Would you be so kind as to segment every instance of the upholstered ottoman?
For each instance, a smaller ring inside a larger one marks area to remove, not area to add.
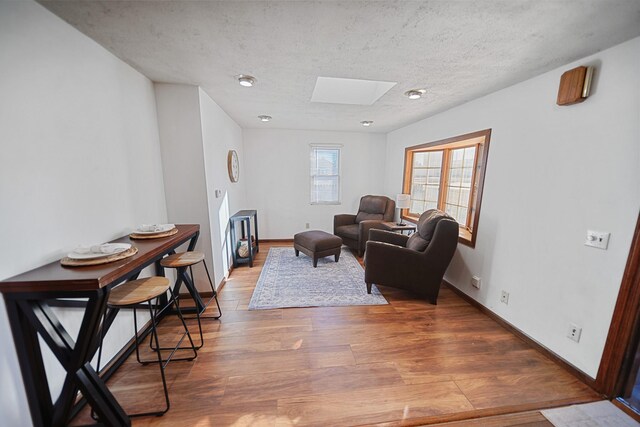
[[[307,255],[313,259],[313,268],[317,267],[317,262],[319,258],[335,255],[335,262],[338,262],[340,256],[342,241],[340,237],[318,230],[310,230],[294,234],[294,243],[295,255],[298,256],[300,251]]]

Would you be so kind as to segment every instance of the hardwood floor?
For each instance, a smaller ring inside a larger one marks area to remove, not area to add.
[[[399,290],[380,287],[390,305],[316,308],[302,308],[248,311],[247,307],[270,245],[263,243],[253,268],[244,266],[234,270],[219,296],[223,311],[221,320],[204,320],[205,344],[194,362],[171,362],[166,369],[172,408],[163,417],[135,419],[133,425],[208,426],[295,426],[414,425],[438,424],[452,427],[467,426],[515,426],[540,427],[551,426],[536,409],[597,400],[598,396],[590,388],[467,303],[447,288],[443,288],[437,307]],[[108,384],[127,412],[140,411],[162,403],[157,366],[139,366],[133,356],[126,361]],[[160,328],[161,338],[170,339],[178,331],[176,319],[166,318]],[[88,421],[86,409],[78,418],[77,423]]]

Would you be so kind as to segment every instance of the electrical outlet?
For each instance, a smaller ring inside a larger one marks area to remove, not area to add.
[[[471,285],[475,288],[480,289],[481,285],[481,278],[477,276],[472,276],[471,281]]]
[[[574,324],[570,324],[569,329],[567,333],[567,337],[576,342],[579,342],[581,334],[582,328]]]
[[[504,304],[508,305],[509,297],[509,293],[505,291],[502,291],[501,293],[500,302],[504,303]]]
[[[305,228],[308,229],[310,228],[310,223],[306,222],[308,223],[305,223]]]

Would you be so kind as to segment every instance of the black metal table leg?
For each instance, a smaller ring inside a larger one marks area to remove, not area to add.
[[[114,421],[111,425],[126,426],[130,425],[129,419],[115,399],[90,365],[90,361],[95,353],[100,326],[100,320],[106,307],[107,293],[103,288],[97,291],[84,293],[88,300],[77,340],[75,343],[47,303],[46,294],[39,298],[32,296],[10,295],[6,300],[14,337],[34,425],[39,426],[62,426],[67,425],[78,390],[81,390],[94,409],[107,422]],[[51,400],[49,387],[43,363],[38,334],[43,339],[66,372],[61,392],[54,405]]]
[[[190,241],[187,251],[192,251],[194,250],[197,243],[197,241],[199,237],[199,230]]]
[[[26,315],[19,306],[19,300],[9,296],[5,296],[5,302],[13,336],[19,338],[14,338],[15,345],[20,366],[33,424],[37,427],[51,425],[53,409],[49,388],[36,329],[29,321]]]
[[[258,221],[257,210],[254,216],[254,223],[255,233],[256,249],[256,253],[260,252],[259,251],[259,244],[258,225]]]
[[[95,296],[89,298],[78,336],[72,351],[69,366],[64,367],[67,373],[60,396],[56,402],[53,421],[53,425],[64,425],[68,422],[67,417],[70,412],[75,400],[75,396],[78,389],[78,376],[85,376],[92,373],[88,370],[94,371],[89,364],[88,368],[85,366],[93,357],[98,339],[101,319],[106,308],[107,299],[107,295],[106,291],[98,291]],[[111,394],[107,390],[108,395],[114,402],[116,407],[120,408]]]
[[[251,221],[249,217],[246,221],[247,223],[247,238],[249,253],[249,265],[251,269],[253,266],[253,258],[254,250],[253,245],[251,239]]]
[[[230,248],[232,255],[233,267],[236,268],[238,267],[237,257],[236,238],[236,230],[235,221],[230,221],[230,226],[231,248]]]
[[[76,377],[81,391],[91,406],[98,415],[101,422],[110,426],[130,426],[131,422],[129,418],[95,371],[88,362],[83,367],[76,372]]]

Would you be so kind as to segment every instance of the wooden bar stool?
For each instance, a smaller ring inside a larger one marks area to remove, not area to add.
[[[205,257],[204,253],[197,251],[186,251],[188,252],[176,253],[168,256],[162,259],[160,263],[163,268],[176,268],[177,277],[174,289],[175,295],[179,294],[180,286],[184,283],[195,303],[195,311],[199,329],[200,343],[195,349],[199,349],[203,346],[204,342],[201,323],[201,319],[219,319],[222,314],[220,306],[217,298],[217,294],[205,261]],[[209,282],[212,293],[211,297],[205,304],[202,299],[194,283],[194,276],[192,270],[192,266],[201,262],[203,263]],[[218,316],[200,316],[214,299],[217,306],[218,312]]]
[[[128,281],[114,288],[110,293],[108,301],[108,311],[103,318],[113,318],[118,311],[123,308],[132,308],[134,316],[135,346],[137,361],[141,364],[158,363],[160,370],[165,399],[165,409],[158,411],[132,414],[128,414],[129,417],[148,416],[152,415],[161,416],[169,410],[170,403],[164,370],[178,349],[191,349],[194,356],[175,360],[194,360],[197,356],[197,351],[179,307],[178,295],[173,293],[169,279],[162,277],[150,277],[146,278]],[[161,350],[168,348],[160,347],[157,329],[157,319],[159,312],[164,309],[158,305],[159,297],[166,295],[167,289],[170,294],[169,305],[173,304],[180,319],[185,331],[167,358],[163,360]],[[151,320],[151,341],[155,341],[157,360],[141,360],[139,352],[139,340],[136,310],[143,303],[147,304]],[[103,339],[102,328],[100,334],[100,345],[97,364],[97,372],[101,371],[100,367]],[[191,347],[180,347],[185,337],[189,339]],[[156,299],[156,305],[152,304],[152,299]]]

